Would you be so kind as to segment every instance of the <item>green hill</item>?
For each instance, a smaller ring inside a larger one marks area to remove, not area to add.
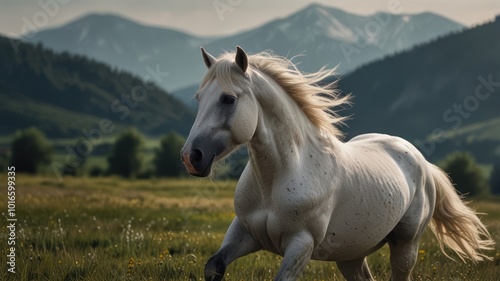
[[[452,34],[429,43],[364,66],[340,80],[339,87],[342,91],[351,93],[355,96],[353,107],[341,113],[352,116],[347,129],[350,138],[362,133],[373,132],[386,133],[401,136],[413,142],[432,160],[437,160],[450,151],[459,149],[471,151],[481,162],[492,163],[495,157],[500,157],[500,129],[498,121],[500,114],[500,51],[500,21],[491,22],[459,33]]]
[[[50,51],[40,45],[20,44],[14,49],[9,38],[0,37],[0,72],[2,76],[0,80],[0,135],[11,134],[17,129],[33,126],[40,128],[50,137],[56,138],[81,136],[83,130],[99,129],[101,121],[107,119],[118,129],[130,126],[136,126],[144,133],[150,135],[158,135],[174,130],[186,135],[194,118],[194,112],[175,98],[152,83],[148,83],[128,73],[113,69],[107,65],[89,59],[85,57]],[[144,76],[150,75],[152,82],[156,83],[168,74],[162,73],[161,66],[151,65],[149,70],[145,69]],[[157,80],[152,79],[155,72]]]

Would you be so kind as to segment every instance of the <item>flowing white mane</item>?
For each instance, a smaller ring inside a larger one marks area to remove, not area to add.
[[[272,55],[268,53],[263,52],[248,56],[249,68],[248,74],[251,78],[251,71],[259,71],[274,80],[296,103],[302,110],[307,117],[316,127],[337,137],[342,137],[342,132],[337,128],[336,124],[341,124],[347,118],[338,115],[333,109],[340,106],[349,104],[350,95],[340,97],[335,88],[336,81],[326,84],[323,81],[334,74],[334,69],[321,68],[318,72],[306,74],[299,71],[293,62],[286,58]],[[241,71],[234,62],[235,53],[225,53],[217,59],[217,62],[209,70],[201,84],[200,89],[204,87],[208,82],[216,79],[224,90],[230,92],[236,92],[240,85],[247,85],[252,82],[256,84],[256,81],[250,81],[242,76]]]

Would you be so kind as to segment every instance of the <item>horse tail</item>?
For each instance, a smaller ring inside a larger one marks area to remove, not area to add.
[[[485,226],[481,221],[476,212],[468,206],[457,193],[450,179],[446,173],[436,166],[431,164],[431,170],[436,190],[436,204],[432,219],[430,226],[437,238],[442,252],[448,257],[452,259],[444,250],[444,244],[450,248],[465,262],[465,259],[469,259],[475,263],[486,259],[489,260],[492,258],[482,253],[482,251],[494,249],[494,241]]]

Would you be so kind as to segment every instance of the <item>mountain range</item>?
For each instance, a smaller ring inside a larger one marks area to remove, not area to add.
[[[57,28],[43,30],[25,37],[27,42],[36,43],[41,42],[45,46],[56,51],[65,51],[90,57],[143,77],[147,67],[158,67],[170,75],[161,83],[162,87],[172,92],[197,83],[201,78],[205,70],[199,55],[199,49],[202,45],[215,56],[226,50],[233,50],[238,44],[251,53],[267,50],[271,50],[276,54],[289,57],[304,55],[295,60],[301,62],[301,69],[305,71],[314,71],[325,65],[332,67],[339,65],[339,72],[346,73],[374,59],[402,50],[445,34],[463,29],[462,25],[438,15],[430,13],[396,15],[382,12],[367,16],[356,15],[334,8],[313,4],[285,18],[277,19],[247,31],[223,37],[201,37],[170,29],[142,25],[120,16],[105,14],[91,14]],[[191,98],[192,94],[188,97],[178,96],[186,101]]]

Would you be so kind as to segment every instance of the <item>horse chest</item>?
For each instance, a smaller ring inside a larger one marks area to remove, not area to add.
[[[266,250],[282,255],[283,253],[283,243],[287,236],[296,232],[301,229],[307,228],[311,231],[319,234],[328,223],[328,217],[322,218],[322,215],[328,213],[320,207],[322,203],[312,199],[311,194],[301,193],[298,187],[291,185],[280,187],[287,192],[277,192],[278,196],[272,196],[265,198],[258,196],[254,193],[236,192],[235,201],[235,210],[238,217],[248,231]],[[315,210],[322,214],[312,214]],[[289,193],[288,197],[282,194]]]
[[[257,206],[253,210],[244,212],[237,212],[238,217],[247,230],[252,236],[252,237],[262,245],[264,249],[281,255],[281,238],[280,231],[276,224],[279,222],[279,216],[272,209],[261,206]]]

